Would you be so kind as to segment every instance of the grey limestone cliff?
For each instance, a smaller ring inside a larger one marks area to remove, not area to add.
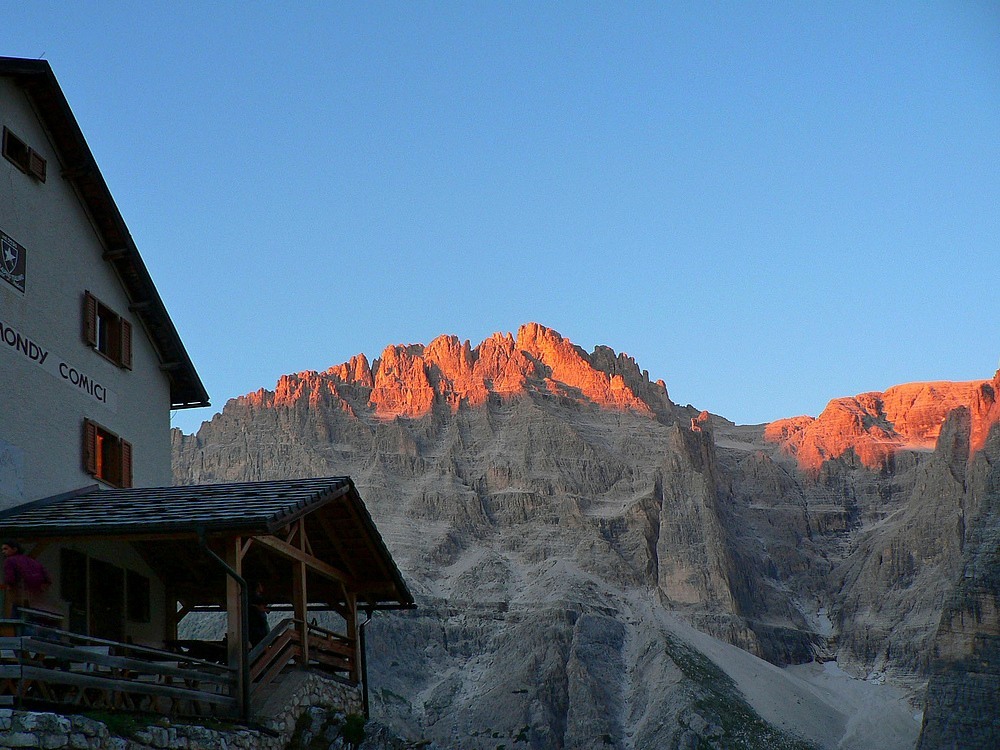
[[[952,590],[948,594],[931,650],[930,676],[919,750],[936,750],[959,747],[980,750],[1000,747],[1000,428],[994,428],[982,453],[977,455],[969,468],[967,479],[965,534],[961,537],[963,550],[962,563]]]
[[[996,492],[980,457],[969,464],[968,413],[955,412],[942,429],[935,449],[899,449],[887,464],[873,469],[848,450],[808,473],[758,426],[743,427],[670,402],[662,383],[651,383],[632,360],[601,346],[590,355],[544,329],[533,328],[474,349],[447,338],[426,347],[396,347],[370,366],[361,358],[329,371],[284,377],[277,388],[233,400],[195,435],[173,434],[175,478],[182,483],[351,474],[420,605],[415,613],[377,617],[369,627],[374,704],[379,717],[402,736],[462,748],[647,748],[738,746],[741,726],[755,725],[758,710],[819,746],[833,747],[858,730],[831,705],[800,714],[751,700],[746,714],[719,708],[753,692],[754,680],[733,683],[700,655],[687,624],[778,665],[833,659],[857,676],[901,685],[918,704],[930,673],[934,696],[958,688],[934,687],[944,656],[931,657],[932,641],[944,655],[942,610],[974,546],[987,553],[997,521],[987,514]],[[912,747],[917,728],[902,731],[894,747]],[[797,746],[793,735],[777,733],[769,746]],[[777,670],[758,685],[763,692],[786,678]],[[990,599],[976,594],[980,615]]]

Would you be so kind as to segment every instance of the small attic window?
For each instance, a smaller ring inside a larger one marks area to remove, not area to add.
[[[42,157],[6,127],[3,127],[3,134],[2,151],[5,158],[16,166],[23,172],[30,175],[44,183],[46,178],[46,160]]]
[[[30,161],[30,150],[26,144],[11,131],[4,126],[3,133],[3,156],[9,161],[19,168],[23,172],[27,173]]]

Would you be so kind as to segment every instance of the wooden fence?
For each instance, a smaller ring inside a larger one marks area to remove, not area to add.
[[[92,709],[113,709],[151,712],[185,716],[235,718],[240,715],[236,670],[225,665],[168,651],[88,637],[54,628],[26,624],[19,620],[0,620],[0,631],[17,634],[0,637],[0,703],[13,706],[56,704]]]
[[[225,648],[220,642],[172,641],[173,651],[93,638],[56,628],[14,620],[0,620],[0,632],[13,634],[0,636],[0,706],[71,706],[80,708],[137,711],[194,717],[245,718],[240,705],[237,670],[223,663]],[[251,705],[261,703],[281,673],[292,666],[321,672],[350,684],[358,684],[360,675],[355,641],[345,636],[310,623],[304,628],[308,642],[308,665],[303,660],[302,622],[289,618],[280,622],[249,654]]]

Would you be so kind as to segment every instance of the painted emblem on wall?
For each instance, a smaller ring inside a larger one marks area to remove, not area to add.
[[[26,252],[24,248],[0,230],[0,277],[22,293],[25,293],[26,261]]]

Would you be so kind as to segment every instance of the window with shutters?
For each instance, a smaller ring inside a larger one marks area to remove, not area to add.
[[[132,445],[117,435],[87,418],[84,422],[83,447],[83,461],[85,471],[100,480],[117,488],[132,487]]]
[[[128,369],[132,369],[132,325],[128,322],[86,290],[84,297],[83,324],[83,333],[85,341],[97,351],[119,366]]]
[[[32,176],[42,182],[46,180],[46,160],[6,127],[4,127],[2,149],[4,157],[16,166],[23,172]]]

